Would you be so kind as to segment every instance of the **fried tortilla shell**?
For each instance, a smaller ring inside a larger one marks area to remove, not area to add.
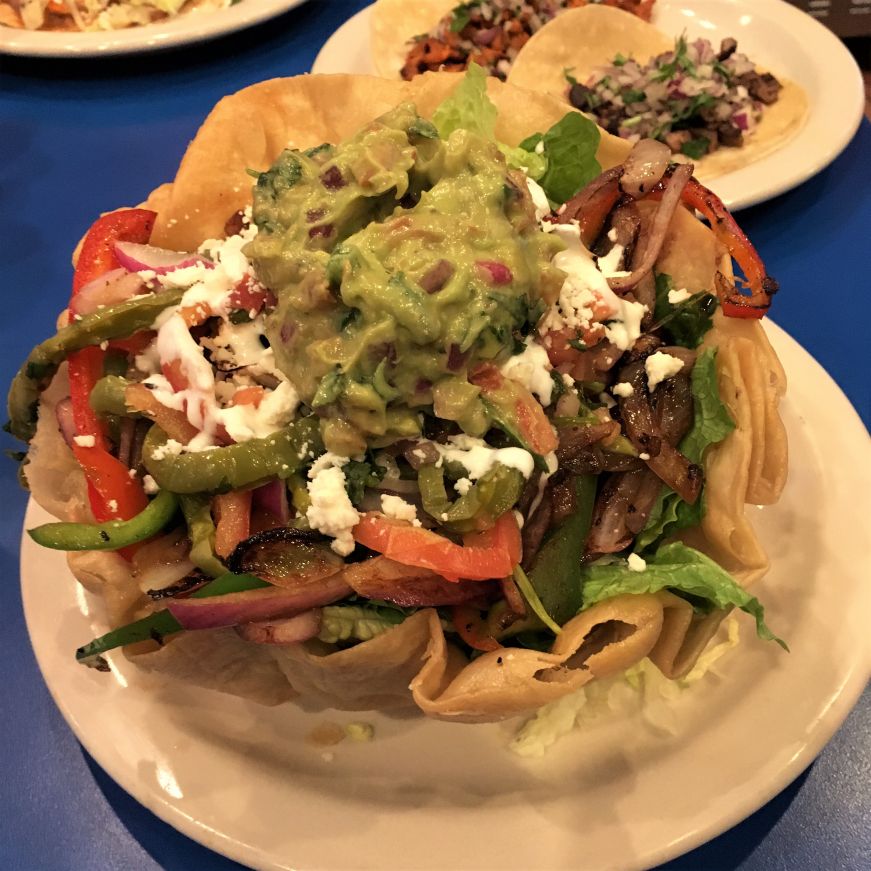
[[[619,54],[633,58],[642,64],[657,55],[674,49],[674,38],[634,15],[613,7],[601,5],[589,5],[563,12],[539,30],[520,51],[508,75],[508,82],[517,86],[539,91],[567,101],[568,84],[564,74],[567,69],[581,83],[585,83],[597,66],[607,65]],[[696,176],[703,182],[740,168],[777,150],[800,130],[808,114],[807,96],[800,86],[777,75],[782,87],[776,102],[764,107],[760,122],[741,147],[723,147],[696,162]]]
[[[458,722],[488,722],[530,711],[573,692],[592,680],[620,672],[644,658],[654,646],[661,633],[663,613],[659,600],[653,595],[623,595],[597,604],[567,622],[548,653],[520,648],[507,648],[484,653],[457,671],[444,635],[433,633],[424,666],[410,684],[416,704],[429,716]]]
[[[497,720],[537,708],[593,680],[620,671],[648,655],[667,676],[679,676],[690,669],[723,615],[696,616],[686,602],[668,593],[620,597],[600,602],[568,622],[548,653],[514,647],[485,653],[470,661],[449,640],[434,609],[424,609],[372,640],[343,649],[314,640],[288,646],[258,645],[241,639],[233,630],[211,630],[171,635],[162,648],[127,651],[144,669],[272,705],[299,696],[307,703],[349,709],[416,707],[431,717],[464,722]],[[285,146],[306,147],[344,138],[401,101],[412,101],[427,116],[460,80],[453,74],[428,74],[407,82],[348,76],[308,76],[264,82],[221,100],[188,148],[175,181],[158,189],[147,202],[159,210],[153,243],[190,251],[207,239],[223,235],[226,219],[250,203],[250,180],[244,169],[267,169]],[[746,582],[763,572],[768,562],[744,514],[744,501],[772,501],[783,485],[787,453],[776,406],[785,387],[783,374],[759,324],[727,322],[718,315],[708,341],[717,345],[719,385],[737,428],[706,457],[708,512],[694,542]],[[677,210],[656,269],[671,274],[677,287],[713,291],[721,275],[731,280],[731,264],[711,232],[684,209]],[[143,598],[122,557],[109,552],[72,556],[71,570],[89,589],[102,591],[114,626],[143,614]],[[556,122],[566,112],[565,104],[490,80],[488,93],[501,110],[497,133],[509,145]],[[69,491],[57,503],[48,503],[51,486],[35,488],[58,515],[73,520],[86,504],[83,479],[58,432],[50,398],[43,403],[35,462],[48,474],[57,462],[70,471]],[[604,135],[597,157],[606,168],[623,160],[629,146]]]

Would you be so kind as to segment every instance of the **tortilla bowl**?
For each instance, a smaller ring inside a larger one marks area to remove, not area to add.
[[[647,656],[670,678],[688,672],[725,612],[697,616],[690,603],[669,593],[613,597],[583,611],[566,623],[548,652],[512,647],[485,653],[470,662],[446,635],[435,609],[423,609],[374,639],[343,649],[314,640],[285,646],[250,643],[230,629],[191,631],[170,638],[160,650],[150,642],[125,651],[142,668],[269,705],[301,697],[310,705],[357,710],[415,708],[435,718],[466,722],[493,721],[529,711],[574,691],[592,680],[619,672]],[[285,147],[307,147],[340,140],[402,101],[413,101],[426,117],[459,83],[456,74],[428,74],[410,83],[354,76],[306,76],[266,81],[220,100],[190,144],[173,184],[161,186],[146,203],[159,211],[152,244],[192,251],[204,240],[223,235],[226,220],[252,201],[246,168],[267,169]],[[766,556],[744,514],[744,502],[775,501],[786,476],[786,444],[776,407],[785,387],[783,373],[758,321],[728,322],[718,315],[707,340],[719,347],[717,366],[721,393],[736,424],[735,431],[707,455],[707,514],[692,543],[716,558],[745,585],[761,576],[767,567]],[[63,369],[42,401],[28,477],[35,500],[65,520],[89,517],[84,482],[55,423],[54,405],[66,394]],[[722,277],[731,278],[731,262],[708,228],[680,208],[667,236],[659,264],[680,285],[712,290]],[[70,555],[70,570],[89,590],[103,596],[112,627],[144,616],[152,607],[119,554],[89,552]],[[567,109],[559,100],[490,80],[487,92],[500,110],[496,136],[511,145],[561,119]],[[622,162],[628,150],[627,143],[603,133],[597,156],[604,168]]]

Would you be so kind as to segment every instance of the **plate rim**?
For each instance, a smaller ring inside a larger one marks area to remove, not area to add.
[[[785,0],[724,0],[724,4],[784,16],[790,24],[810,31],[808,39],[814,41],[815,50],[821,45],[836,59],[842,74],[836,86],[845,90],[844,99],[852,104],[851,110],[845,113],[847,123],[832,127],[837,133],[810,163],[781,174],[774,183],[742,193],[729,191],[728,179],[745,168],[729,171],[706,182],[718,193],[726,206],[733,212],[760,204],[788,192],[812,178],[832,163],[852,141],[864,117],[865,97],[862,73],[855,59],[837,36],[819,21]],[[329,58],[340,54],[343,35],[357,28],[366,32],[368,45],[369,21],[374,3],[370,4],[353,15],[331,34],[318,53],[312,66],[312,73],[333,73],[342,71],[329,64]],[[749,166],[755,169],[761,166],[763,170],[776,164],[782,148],[751,162]],[[664,6],[695,6],[694,0],[660,0],[659,10]],[[806,118],[793,138],[784,143],[785,148],[801,139],[807,129],[810,118]],[[822,79],[828,83],[830,70],[821,66]],[[720,189],[726,181],[726,192]],[[376,75],[373,70],[367,74]]]
[[[303,4],[307,0],[243,0],[234,5],[210,12],[190,12],[162,22],[111,31],[65,32],[27,31],[0,25],[0,57],[6,55],[35,58],[49,58],[62,59],[112,57],[159,51],[212,39],[256,25]]]
[[[121,787],[162,820],[206,847],[240,862],[268,868],[285,869],[292,865],[277,862],[263,849],[227,834],[186,813],[166,798],[164,792],[146,787],[136,774],[135,768],[116,765],[113,755],[101,752],[101,744],[78,721],[65,699],[63,682],[57,683],[50,675],[48,664],[49,652],[34,641],[34,627],[37,621],[35,602],[27,583],[26,555],[37,548],[22,531],[21,570],[21,590],[26,624],[40,671],[52,697],[65,720],[89,754]],[[806,769],[841,725],[865,688],[871,671],[871,656],[862,657],[862,649],[857,649],[856,654],[838,676],[839,682],[834,697],[829,690],[825,711],[817,719],[802,746],[774,776],[767,779],[762,789],[744,795],[743,799],[731,805],[731,809],[682,837],[648,851],[644,860],[620,867],[641,868],[664,862],[690,851],[723,833],[756,811],[782,791]],[[832,392],[833,408],[846,439],[856,443],[867,434],[858,414],[842,391],[818,361],[784,330],[769,322],[775,343],[781,342],[803,358],[803,365],[813,367],[815,376],[821,377]],[[27,518],[35,511],[32,499],[28,505]]]

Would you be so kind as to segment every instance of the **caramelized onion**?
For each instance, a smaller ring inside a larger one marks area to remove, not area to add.
[[[643,139],[635,144],[624,163],[624,171],[620,181],[620,186],[623,191],[634,199],[638,199],[649,193],[662,178],[672,159],[671,149],[663,143],[653,139]]]
[[[670,443],[655,419],[654,411],[650,403],[645,381],[645,371],[643,362],[637,361],[626,365],[620,372],[620,380],[629,382],[634,388],[630,395],[619,399],[620,408],[626,434],[639,452],[645,453],[647,466],[663,481],[676,491],[684,501],[694,505],[701,489],[703,473],[700,466],[693,464]]]
[[[692,176],[693,164],[684,164],[674,168],[667,180],[661,200],[648,235],[638,238],[638,248],[641,253],[640,259],[628,276],[608,278],[609,286],[616,292],[623,292],[633,289],[644,277],[650,273],[659,255],[669,227],[675,212],[680,203],[682,193]]]

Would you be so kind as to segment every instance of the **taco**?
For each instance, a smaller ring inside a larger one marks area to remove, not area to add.
[[[786,383],[759,322],[776,287],[729,213],[655,142],[630,148],[552,98],[531,95],[472,70],[465,78],[435,73],[409,83],[354,76],[309,76],[264,82],[221,100],[190,144],[174,182],[157,189],[141,207],[102,215],[79,246],[70,307],[57,334],[33,350],[9,391],[10,431],[31,444],[23,471],[36,501],[64,520],[29,531],[40,544],[69,551],[72,573],[105,601],[112,631],[77,650],[80,662],[105,669],[105,654],[120,648],[142,668],[268,704],[290,700],[348,709],[415,707],[432,717],[467,722],[495,720],[528,711],[648,657],[669,677],[686,673],[731,607],[753,614],[762,637],[771,637],[758,601],[745,588],[768,568],[765,554],[744,515],[744,502],[775,502],[786,474],[786,444],[776,408]],[[750,290],[735,289],[730,252],[743,267]],[[718,229],[716,236],[680,204],[701,208]]]
[[[373,62],[378,73],[387,78],[401,77],[408,80],[425,72],[447,71],[451,72],[464,71],[472,63],[479,65],[489,74],[505,80],[512,63],[529,38],[547,23],[567,9],[585,6],[591,2],[603,2],[649,20],[655,0],[530,0],[520,3],[507,0],[474,0],[465,3],[454,0],[421,0],[412,4],[401,0],[376,0],[371,9],[370,38]]]
[[[801,87],[781,76],[757,69],[752,61],[739,52],[736,40],[729,38],[714,47],[707,39],[687,40],[684,34],[673,39],[649,23],[620,10],[602,5],[569,10],[540,29],[526,44],[509,71],[510,83],[564,98],[613,133],[633,142],[649,136],[668,143],[673,152],[695,159],[698,178],[709,179],[744,166],[780,148],[799,131],[808,113],[807,97]]]

